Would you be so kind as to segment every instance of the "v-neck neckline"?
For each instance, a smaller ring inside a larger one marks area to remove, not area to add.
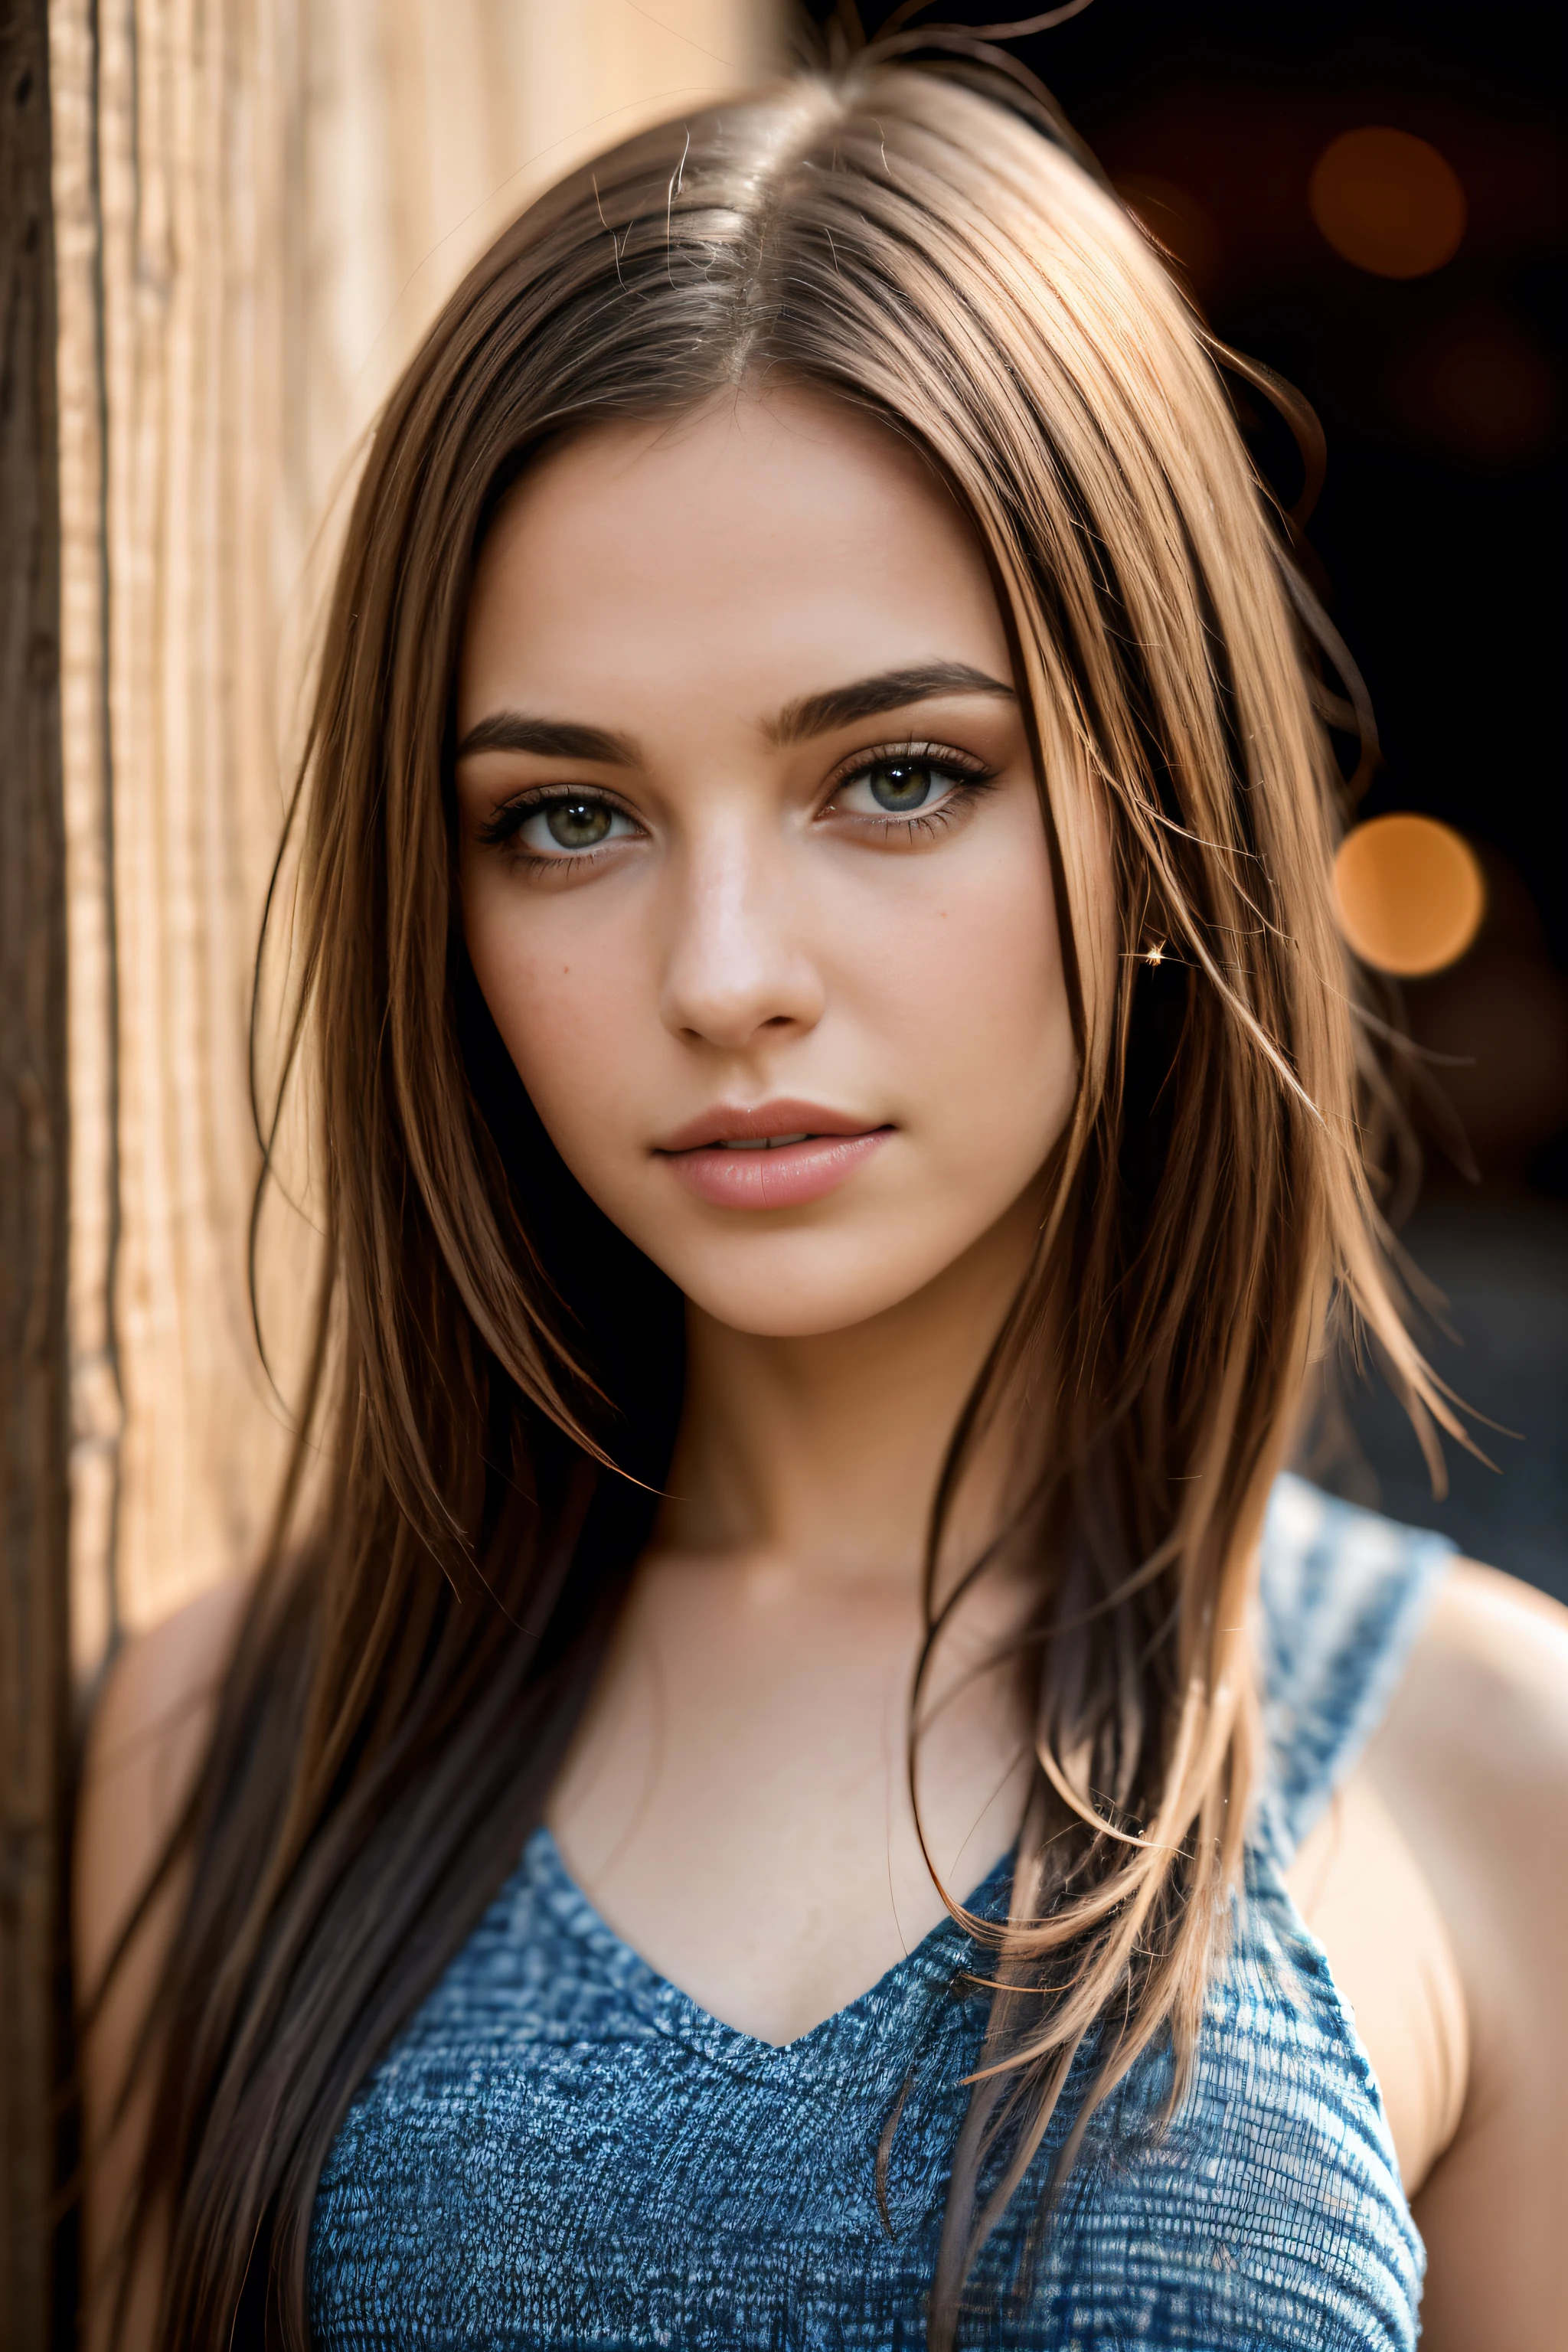
[[[859,1995],[786,2042],[773,2043],[719,2018],[658,1970],[610,1925],[572,1875],[552,1831],[543,1824],[531,1837],[522,1857],[524,1872],[559,1925],[591,1952],[624,1998],[654,2027],[718,2063],[747,2074],[808,2076],[826,2067],[842,2073],[847,2041],[854,2045],[869,2073],[880,2073],[879,2055],[896,2053],[900,2071],[908,2064],[907,2028],[915,2022],[910,2012],[925,2011],[964,1985],[964,1964],[973,1952],[973,1938],[950,1916],[942,1920]],[[969,1896],[965,1908],[993,1917],[1004,1916],[1014,1864],[1011,1850],[999,1858]]]

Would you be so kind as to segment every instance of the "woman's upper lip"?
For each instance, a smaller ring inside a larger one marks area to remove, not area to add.
[[[720,1103],[704,1111],[655,1145],[656,1152],[674,1155],[728,1141],[752,1141],[771,1138],[805,1135],[846,1136],[864,1134],[887,1124],[795,1098],[779,1098],[749,1108]]]

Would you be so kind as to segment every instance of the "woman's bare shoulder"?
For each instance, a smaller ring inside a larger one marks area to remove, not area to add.
[[[1543,2352],[1561,2342],[1560,2249],[1568,2226],[1568,2003],[1563,1999],[1563,1954],[1568,1951],[1568,1610],[1500,1572],[1462,1561],[1445,1582],[1385,1725],[1369,1751],[1365,1768],[1415,1854],[1440,1909],[1463,1982],[1471,2060],[1460,2126],[1415,2203],[1430,2261],[1422,2338],[1435,2352],[1504,2339],[1519,2352]]]
[[[208,1591],[153,1629],[127,1642],[115,1658],[94,1710],[84,1763],[75,1858],[74,1937],[77,1982],[84,2005],[79,2068],[83,2123],[85,2338],[89,2352],[108,2352],[119,2234],[134,2196],[148,2114],[147,2078],[132,2079],[132,2068],[182,1896],[177,1875],[162,1885],[124,1950],[119,1949],[200,1769],[218,1691],[237,1639],[252,1586],[240,1579]],[[157,2340],[157,2258],[143,2248],[133,2270],[120,2344],[141,2352]]]
[[[1460,1560],[1443,1583],[1388,1717],[1368,1757],[1378,1780],[1395,1786],[1420,1781],[1472,1817],[1475,1808],[1497,1804],[1530,1816],[1533,1853],[1542,1856],[1541,1836],[1552,1836],[1552,1799],[1568,1800],[1568,1608],[1518,1580],[1474,1561]],[[1493,1858],[1490,1842],[1468,1858],[1485,1871]],[[1568,1815],[1557,1822],[1558,1835],[1568,1835]]]
[[[1504,1935],[1513,1948],[1515,1966],[1530,1970],[1536,1957],[1559,1978],[1563,1944],[1553,1939],[1568,1916],[1568,1608],[1490,1567],[1463,1559],[1445,1580],[1384,1725],[1368,1752],[1366,1769],[1415,1846],[1459,1937],[1473,1946]]]
[[[209,1694],[226,1664],[252,1586],[248,1578],[233,1578],[213,1586],[152,1627],[126,1640],[114,1657],[93,1716],[93,1743],[138,1737],[165,1725]]]
[[[248,1580],[236,1579],[210,1590],[153,1628],[127,1641],[113,1661],[93,1712],[83,1768],[77,1852],[78,1960],[81,1982],[92,1987],[187,1797],[209,1732],[214,1705],[251,1590]]]

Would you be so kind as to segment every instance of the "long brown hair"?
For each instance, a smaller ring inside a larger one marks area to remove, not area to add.
[[[135,2226],[164,2242],[162,2347],[307,2343],[306,2243],[319,2170],[355,2088],[462,1944],[535,1823],[648,1527],[682,1401],[680,1300],[565,1174],[500,1045],[467,963],[453,882],[451,768],[454,674],[476,553],[499,500],[544,440],[598,420],[677,412],[732,387],[788,380],[867,411],[929,453],[982,534],[1016,644],[1070,947],[1082,1081],[1033,1270],[954,1442],[933,1510],[927,1614],[933,1643],[954,1605],[934,1577],[947,1509],[977,1429],[1029,1369],[1053,1463],[1019,1521],[1038,1570],[1029,1646],[1038,1767],[1023,1828],[985,2054],[956,2154],[929,2332],[950,2345],[973,2252],[1032,2158],[1080,2049],[1097,2070],[1062,2162],[1098,2099],[1151,2042],[1168,2038],[1180,2096],[1238,1864],[1255,1768],[1247,1609],[1261,1514],[1310,1366],[1337,1313],[1369,1325],[1417,1412],[1449,1418],[1403,1331],[1364,1170],[1352,981],[1330,916],[1337,782],[1279,518],[1255,478],[1205,331],[1135,226],[1048,117],[970,65],[931,70],[875,61],[800,79],[637,138],[574,176],[526,213],[469,275],[410,366],[375,432],[340,566],[300,787],[296,1039],[308,1064],[325,1270],[298,1462],[218,1707],[209,1759],[164,1866],[190,1865],[190,1891],[146,2031],[153,2114]],[[308,1516],[295,1507],[312,1445],[326,1466]]]

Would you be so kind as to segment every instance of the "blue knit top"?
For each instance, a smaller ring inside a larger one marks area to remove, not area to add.
[[[596,1915],[542,1829],[473,1935],[353,2104],[321,2175],[309,2256],[313,2335],[322,2352],[523,2352],[523,2347],[711,2347],[711,2352],[882,2352],[921,2347],[952,2154],[985,2021],[971,1941],[947,1922],[852,2004],[782,2048],[722,2024],[654,1971]],[[1040,2189],[1083,2085],[1070,2084],[1046,2144],[971,2274],[958,2342],[1037,2352],[1105,2352],[1131,2344],[1173,2352],[1395,2352],[1415,2345],[1423,2254],[1403,2195],[1378,2089],[1344,2001],[1283,1885],[1282,1869],[1385,1708],[1451,1548],[1284,1479],[1272,1498],[1262,1557],[1268,1727],[1272,1759],[1228,1955],[1211,1989],[1193,2084],[1170,2127],[1152,2128],[1169,2082],[1169,2056],[1151,2053],[1100,2111],[1047,2229],[1039,2228]],[[885,2215],[876,2189],[878,2144],[906,2084],[885,2177]],[[1005,1912],[1006,1864],[978,1891],[975,1907]]]

